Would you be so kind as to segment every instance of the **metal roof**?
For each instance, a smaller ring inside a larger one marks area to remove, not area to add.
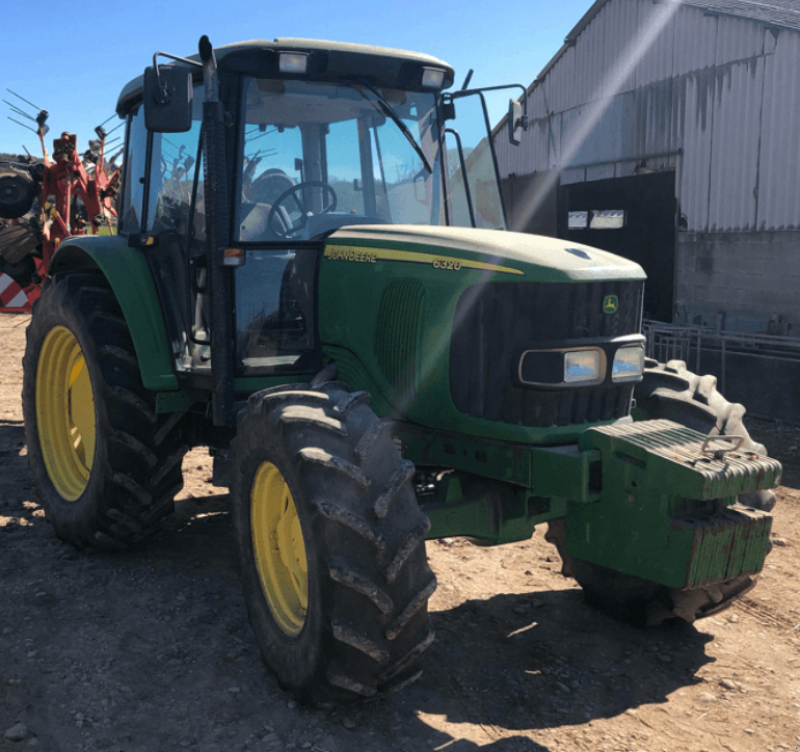
[[[800,0],[653,0],[654,3],[686,6],[704,11],[707,15],[719,15],[757,21],[771,27],[784,28],[800,31]],[[562,46],[527,88],[529,94],[540,84],[566,51],[575,45],[579,36],[599,13],[612,0],[596,0],[565,38]],[[493,134],[498,133],[505,125],[508,115],[504,115],[493,129]]]
[[[800,0],[653,0],[662,4],[683,5],[705,11],[708,15],[715,14],[757,21],[770,26],[800,30]],[[574,45],[578,37],[610,0],[596,0],[572,30],[566,36],[563,46],[537,77],[536,81],[541,80],[568,48]]]
[[[781,27],[800,30],[800,3],[796,0],[683,0],[683,4],[702,9],[710,13],[714,13],[759,21],[771,26]]]
[[[718,14],[759,21],[769,25],[800,30],[800,2],[796,0],[660,0],[661,4],[671,4],[684,5],[703,10],[710,14]],[[576,25],[565,38],[565,45],[571,45],[599,12],[610,0],[596,0]]]

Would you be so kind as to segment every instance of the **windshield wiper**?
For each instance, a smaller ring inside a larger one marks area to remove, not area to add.
[[[377,98],[377,104],[384,115],[389,117],[395,124],[408,141],[422,161],[424,167],[430,175],[434,172],[425,154],[420,146],[416,141],[408,128],[399,116],[379,92],[373,87],[369,85],[365,87]],[[369,98],[365,97],[369,102]]]

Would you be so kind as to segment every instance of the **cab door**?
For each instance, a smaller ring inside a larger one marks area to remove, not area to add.
[[[149,133],[147,137],[147,162],[144,183],[141,229],[144,250],[153,274],[164,312],[176,366],[179,371],[192,371],[210,368],[209,356],[210,328],[206,295],[204,194],[203,190],[201,137],[203,86],[194,86],[191,129],[184,133]]]

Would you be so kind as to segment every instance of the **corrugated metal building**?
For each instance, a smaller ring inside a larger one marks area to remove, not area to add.
[[[649,274],[646,315],[657,320],[720,327],[726,330],[800,336],[800,31],[800,2],[793,0],[597,0],[568,36],[566,42],[529,88],[529,128],[519,146],[510,146],[504,120],[495,130],[495,142],[513,229],[561,236],[614,251],[640,262]]]

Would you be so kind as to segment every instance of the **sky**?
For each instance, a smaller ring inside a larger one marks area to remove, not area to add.
[[[2,20],[5,32],[0,51],[0,79],[2,98],[34,115],[37,111],[7,92],[8,88],[50,113],[47,149],[52,152],[52,139],[65,130],[78,134],[79,152],[86,149],[95,127],[113,115],[106,131],[121,122],[114,115],[118,94],[126,83],[142,73],[157,50],[183,56],[196,52],[198,39],[205,33],[215,46],[252,39],[299,37],[371,44],[423,52],[444,60],[456,69],[455,89],[460,87],[470,67],[475,70],[470,87],[513,83],[530,84],[562,45],[564,38],[592,4],[592,0],[504,0],[489,4],[472,0],[370,0],[293,0],[261,2],[227,0],[217,3],[176,0],[144,0],[100,4],[83,0],[55,0],[35,7],[27,0],[3,0]],[[41,156],[37,135],[8,120],[8,116],[35,126],[0,102],[0,152],[21,154],[23,143],[34,156]],[[490,100],[492,126],[507,112],[509,93]]]

